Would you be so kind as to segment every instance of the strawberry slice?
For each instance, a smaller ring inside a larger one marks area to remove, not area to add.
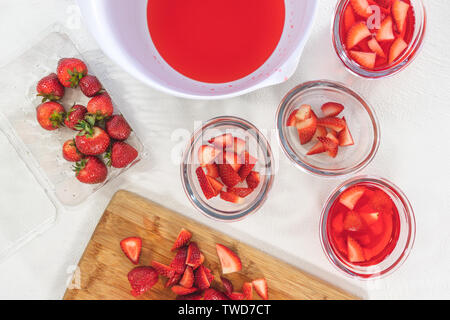
[[[268,286],[265,278],[261,278],[252,281],[252,284],[255,289],[255,290],[257,293],[263,300],[267,300],[268,298]]]
[[[342,193],[339,199],[339,202],[348,208],[348,209],[353,210],[355,206],[359,200],[363,195],[367,189],[363,186],[356,186],[348,189]]]
[[[253,298],[253,286],[251,282],[245,282],[242,287],[242,291],[245,297],[245,300],[252,300]]]
[[[219,176],[219,172],[218,167],[216,163],[211,163],[213,164],[209,164],[205,165],[205,168],[207,172],[207,176],[209,176],[213,178],[218,178]]]
[[[167,281],[164,286],[166,288],[172,287],[174,285],[178,284],[183,274],[184,273],[174,273],[174,275],[170,278]]]
[[[354,145],[354,141],[347,124],[347,123],[344,116],[342,119],[344,120],[346,125],[345,126],[344,130],[343,130],[338,134],[339,146],[347,146]]]
[[[141,253],[142,245],[142,239],[139,237],[129,237],[124,239],[120,242],[120,246],[122,250],[127,257],[133,264],[137,265],[139,262],[139,258]]]
[[[361,230],[362,226],[362,223],[361,218],[358,213],[357,213],[353,211],[349,211],[345,216],[344,221],[344,225],[343,225],[345,230],[350,231],[356,232]]]
[[[406,20],[408,12],[410,5],[407,3],[403,1],[399,0],[394,0],[392,4],[392,15],[396,24],[398,32],[402,33]]]
[[[186,265],[190,266],[194,269],[196,269],[201,263],[201,253],[196,243],[197,242],[191,242],[189,245],[187,250]]]
[[[395,39],[395,37],[393,33],[393,23],[392,18],[389,16],[383,20],[378,31],[376,35],[376,40],[379,41],[390,41]]]
[[[242,204],[244,201],[245,200],[241,197],[232,192],[221,191],[220,194],[220,198],[223,200],[236,204]]]
[[[360,43],[363,40],[371,35],[371,34],[367,26],[364,22],[358,22],[352,26],[348,32],[347,36],[346,45],[348,50],[352,49],[354,47]]]
[[[234,140],[232,135],[228,133],[220,136],[215,137],[209,140],[208,142],[212,144],[218,148],[223,149],[233,146],[233,144]]]
[[[296,116],[297,121],[303,121],[307,119],[311,118],[312,114],[312,110],[310,105],[301,105],[299,109],[297,111],[295,116]]]
[[[207,145],[203,145],[199,148],[198,153],[198,159],[201,166],[203,167],[214,162],[215,158],[219,155],[221,151],[211,146]]]
[[[217,180],[209,176],[207,176],[207,178],[210,184],[213,188],[215,192],[215,195],[218,195],[223,188],[224,185],[220,182]]]
[[[233,291],[233,285],[230,280],[227,279],[221,276],[220,278],[225,290],[225,294],[228,295],[230,295]]]
[[[187,256],[187,251],[189,250],[185,247],[181,247],[177,252],[175,256],[170,265],[171,268],[175,270],[175,272],[179,274],[183,274],[184,273]]]
[[[362,262],[366,260],[364,256],[364,253],[362,248],[358,242],[356,240],[349,236],[347,239],[348,258],[350,262]]]
[[[144,293],[153,287],[158,281],[158,274],[153,267],[140,266],[135,268],[129,272],[127,276],[132,289],[131,294],[136,297]]]
[[[255,190],[252,188],[239,188],[235,187],[233,188],[227,188],[227,192],[229,192],[233,193],[239,197],[244,198],[253,192]]]
[[[367,225],[372,225],[378,221],[379,217],[379,213],[377,212],[369,212],[365,213],[360,213],[362,220],[364,220]]]
[[[366,0],[350,0],[350,3],[353,9],[356,13],[362,17],[367,18],[372,14],[372,10],[370,8],[369,2]]]
[[[338,150],[338,144],[335,140],[336,138],[331,134],[329,134],[325,137],[318,137],[319,142],[321,142],[328,153],[329,156],[333,158],[334,158],[337,156]]]
[[[239,292],[233,292],[227,295],[231,300],[243,300],[245,299],[245,295],[243,293]]]
[[[386,54],[384,52],[382,48],[376,39],[377,38],[373,38],[368,41],[368,46],[371,51],[375,53],[379,56],[383,58],[386,58]]]
[[[222,274],[226,274],[240,271],[242,268],[242,264],[240,259],[237,255],[237,254],[227,247],[221,244],[216,244],[216,250],[221,264],[222,270]]]
[[[354,24],[355,24],[356,20],[354,12],[351,6],[347,6],[344,12],[344,28],[347,33]]]
[[[318,141],[313,147],[311,147],[307,154],[308,155],[313,155],[322,153],[326,151],[328,151],[327,150],[322,142]]]
[[[246,141],[240,138],[234,137],[233,140],[233,151],[239,155],[244,151],[245,151],[246,147]]]
[[[289,127],[296,126],[297,121],[296,116],[297,110],[294,110],[290,115],[286,123],[286,126]]]
[[[172,247],[171,251],[175,251],[175,250],[184,246],[189,242],[192,236],[192,234],[187,230],[183,228],[182,228],[179,233]]]
[[[319,118],[317,121],[317,125],[331,129],[337,131],[335,132],[339,132],[342,131],[345,127],[346,126],[345,121],[339,118],[333,117],[327,117],[323,118]]]
[[[175,274],[175,270],[172,268],[168,266],[163,264],[156,261],[152,261],[151,266],[156,270],[158,274],[165,277],[170,278]]]
[[[316,131],[317,127],[317,120],[316,116],[311,116],[311,117],[302,121],[298,122],[296,126],[298,131],[299,138],[302,145],[307,143],[311,141]]]
[[[207,275],[205,271],[205,267],[202,265],[200,265],[195,271],[195,284],[201,291],[210,287],[210,282]]]
[[[246,180],[248,187],[254,189],[259,185],[260,181],[260,175],[258,172],[254,171],[253,171],[247,176]]]
[[[392,44],[390,49],[389,56],[389,63],[391,63],[395,61],[405,50],[408,46],[408,44],[401,38],[397,38]]]
[[[212,288],[209,288],[204,291],[204,295],[203,299],[206,300],[229,300],[229,298],[223,293],[219,291]]]
[[[238,173],[234,170],[232,166],[226,163],[223,164],[219,164],[218,166],[219,170],[219,175],[222,181],[225,185],[229,187],[233,187],[242,181]]]
[[[312,140],[317,140],[318,137],[325,137],[327,134],[327,129],[325,127],[321,126],[318,125],[315,133]]]
[[[333,229],[334,230],[338,233],[340,233],[344,231],[344,214],[341,212],[335,216],[332,221],[331,225]]]
[[[213,187],[210,183],[205,173],[204,172],[202,167],[197,167],[196,172],[200,186],[206,199],[209,199],[214,197],[217,195],[214,188]]]
[[[183,275],[180,281],[179,282],[180,285],[186,288],[190,288],[193,286],[194,282],[194,273],[192,267],[188,266],[187,266]]]
[[[244,181],[248,175],[253,169],[257,161],[257,159],[253,157],[246,151],[240,155],[242,165],[238,172],[242,182],[243,181]]]
[[[376,57],[376,53],[357,51],[351,50],[350,52],[350,56],[359,64],[363,67],[370,69],[372,69],[375,67]]]
[[[212,283],[213,279],[214,281],[214,276],[211,271],[211,270],[206,267],[204,267],[204,270],[206,275],[209,282]]]
[[[322,111],[326,118],[327,117],[334,117],[341,113],[344,109],[344,107],[342,104],[335,102],[328,102],[324,104],[323,104],[321,108]]]
[[[241,159],[236,152],[224,152],[223,157],[223,163],[229,164],[233,169],[234,171],[238,172],[240,168],[242,165]]]
[[[180,285],[176,285],[171,288],[171,289],[175,294],[180,295],[182,296],[191,294],[198,291],[198,288],[192,287],[190,288],[186,288]]]

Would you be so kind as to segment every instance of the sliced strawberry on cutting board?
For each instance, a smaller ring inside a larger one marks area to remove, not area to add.
[[[179,248],[175,256],[170,265],[171,268],[175,270],[176,273],[181,274],[184,272],[186,263],[188,247],[182,247],[180,248]]]
[[[206,275],[209,282],[212,283],[213,279],[214,281],[214,276],[211,271],[211,270],[204,266],[204,270]]]
[[[390,41],[395,39],[395,37],[393,31],[393,23],[392,18],[389,16],[382,21],[380,28],[377,32],[376,36],[376,40],[380,42],[381,41]]]
[[[352,49],[353,48],[357,45],[363,40],[371,35],[370,31],[367,26],[364,22],[358,22],[352,26],[348,32],[347,36],[346,45],[348,50]]]
[[[367,18],[372,14],[372,10],[370,9],[370,5],[368,1],[366,0],[350,0],[350,3],[353,9],[358,15],[362,17]]]
[[[347,239],[347,243],[348,257],[349,261],[352,262],[356,263],[365,261],[364,253],[362,248],[358,242],[356,240],[349,236]]]
[[[243,293],[239,292],[233,292],[227,295],[231,300],[245,300],[245,295]]]
[[[363,67],[370,69],[372,69],[375,67],[376,57],[376,53],[357,51],[352,50],[349,52],[352,59]]]
[[[194,273],[192,268],[193,267],[187,266],[184,272],[182,277],[179,282],[180,285],[186,288],[190,288],[193,286],[194,282]]]
[[[145,266],[141,266],[135,268],[129,272],[127,276],[132,289],[131,294],[136,297],[144,293],[153,287],[158,281],[158,274],[154,268]]]
[[[300,141],[302,145],[307,143],[311,141],[316,131],[317,127],[317,117],[313,114],[311,117],[302,121],[297,122],[296,128],[297,128]]]
[[[260,297],[264,300],[267,300],[268,298],[268,287],[267,282],[265,278],[261,278],[252,281],[252,284],[255,289],[255,290]]]
[[[225,290],[225,294],[229,295],[230,294],[232,293],[234,289],[233,285],[231,281],[221,276],[220,278]]]
[[[122,250],[127,257],[133,264],[137,265],[139,262],[139,258],[141,253],[142,245],[142,239],[139,237],[129,237],[124,239],[120,242],[120,246]]]
[[[410,5],[407,3],[403,1],[399,0],[394,0],[392,4],[391,12],[397,27],[398,33],[402,33],[406,20],[408,12]]]
[[[195,271],[195,281],[194,279],[195,286],[202,290],[206,289],[210,287],[210,282],[208,278],[207,274],[205,271],[205,267],[202,265],[200,265]]]
[[[369,40],[367,44],[368,44],[369,49],[377,55],[383,58],[386,58],[386,54],[384,52],[382,48],[376,39],[377,38],[373,38]]]
[[[193,287],[189,288],[186,288],[180,285],[176,285],[171,288],[171,289],[174,293],[181,296],[191,294],[198,291],[198,288]]]
[[[156,261],[152,261],[151,266],[156,270],[158,274],[165,277],[170,278],[175,274],[175,270],[169,266],[166,265],[158,262]]]
[[[333,135],[329,133],[326,137],[318,137],[319,142],[321,142],[328,153],[329,156],[333,158],[334,158],[337,156],[338,150],[338,144],[337,140]]]
[[[345,127],[345,121],[339,118],[335,117],[327,117],[323,118],[319,118],[317,121],[317,125],[320,126],[328,128],[337,131],[335,132],[339,132],[342,131]]]
[[[393,63],[405,50],[408,46],[408,44],[401,38],[397,38],[392,44],[390,48],[389,55],[389,63]]]
[[[234,170],[232,166],[226,163],[223,164],[218,164],[219,171],[219,175],[223,183],[228,187],[233,187],[242,181],[238,173]]]
[[[227,192],[229,192],[233,193],[238,196],[242,198],[244,198],[246,197],[254,191],[254,189],[252,188],[235,187],[233,188],[227,188]]]
[[[226,274],[240,271],[242,268],[242,264],[240,259],[237,254],[227,247],[221,244],[216,244],[216,250],[221,264],[222,270],[222,274]]]
[[[335,102],[327,102],[321,106],[321,109],[325,117],[334,117],[341,113],[344,109],[344,107],[342,104]]]
[[[245,282],[242,287],[242,291],[244,295],[246,301],[247,300],[252,300],[253,298],[253,286],[251,282]]]
[[[167,281],[164,286],[166,288],[172,287],[174,285],[178,284],[183,274],[184,273],[174,273],[174,275],[170,278]]]
[[[231,134],[227,133],[220,136],[215,137],[209,140],[208,142],[212,144],[218,148],[223,149],[233,146],[233,137]]]
[[[209,176],[207,176],[207,178],[210,184],[213,188],[215,192],[216,195],[218,195],[223,188],[225,186],[222,183],[215,179]]]
[[[206,300],[229,300],[229,298],[223,293],[217,290],[212,288],[209,288],[204,291],[204,295],[203,299]]]
[[[213,164],[209,164],[205,165],[206,172],[207,176],[209,176],[213,178],[218,178],[219,176],[219,171],[218,167],[216,163],[211,163]]]
[[[348,209],[353,210],[359,200],[364,194],[366,190],[367,189],[363,186],[355,186],[350,188],[345,191],[340,195],[339,202],[348,208]]]
[[[354,141],[347,124],[345,117],[341,118],[345,121],[345,128],[339,133],[338,134],[339,146],[349,146],[354,145]]]
[[[211,184],[210,183],[205,173],[204,172],[202,167],[197,167],[196,172],[200,186],[206,199],[210,199],[216,196],[217,195],[215,190]]]
[[[199,163],[202,167],[213,163],[216,158],[221,152],[222,151],[212,146],[207,145],[203,145],[199,148],[198,153],[198,157]]]
[[[188,247],[187,252],[186,261],[186,265],[190,266],[194,269],[196,269],[201,263],[201,253],[196,242],[191,242]]]
[[[254,171],[253,171],[247,176],[246,180],[248,187],[254,189],[259,185],[260,181],[260,175],[258,172]]]
[[[184,246],[188,244],[192,236],[191,232],[183,228],[182,228],[177,237],[171,249],[171,251],[175,251],[175,250]]]
[[[241,197],[232,192],[226,191],[221,191],[220,194],[220,198],[223,200],[236,204],[242,204],[244,201],[245,200]]]
[[[343,226],[345,230],[355,232],[360,231],[363,226],[363,224],[361,218],[359,214],[353,211],[350,211],[346,213]]]

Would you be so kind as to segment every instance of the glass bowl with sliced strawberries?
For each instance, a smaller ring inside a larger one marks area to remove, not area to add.
[[[332,177],[341,176],[357,172],[367,166],[374,157],[378,149],[380,138],[378,121],[372,108],[362,97],[342,84],[325,80],[304,83],[294,88],[284,97],[277,110],[276,119],[280,143],[283,150],[290,160],[294,162],[299,169],[312,174],[323,177]]]
[[[361,279],[370,279],[382,277],[396,270],[407,258],[413,246],[415,237],[415,219],[413,209],[404,193],[393,183],[383,178],[368,176],[360,176],[348,180],[334,190],[323,207],[320,225],[320,237],[323,249],[330,262],[347,275]]]
[[[259,130],[253,125],[245,120],[235,117],[217,117],[208,121],[192,135],[187,148],[184,153],[181,165],[181,177],[183,186],[188,198],[197,209],[208,217],[223,221],[234,221],[239,220],[258,210],[265,201],[273,183],[274,175],[274,160],[269,143]]]
[[[402,70],[413,61],[422,45],[426,28],[426,12],[422,0],[340,0],[337,6],[332,25],[332,35],[334,48],[339,58],[352,73],[365,78],[374,79],[390,76]]]

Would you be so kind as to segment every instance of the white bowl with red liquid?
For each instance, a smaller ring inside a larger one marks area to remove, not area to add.
[[[284,0],[285,14],[284,25],[281,37],[275,49],[268,59],[257,69],[243,78],[225,83],[209,83],[194,80],[183,75],[170,66],[160,55],[151,38],[147,22],[147,0],[135,0],[131,1],[115,0],[77,0],[86,25],[104,52],[112,59],[132,75],[143,82],[159,90],[179,97],[197,99],[221,99],[241,95],[265,87],[284,82],[295,72],[304,47],[311,31],[318,5],[318,0]]]

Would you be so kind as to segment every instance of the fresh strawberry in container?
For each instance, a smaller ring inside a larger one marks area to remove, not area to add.
[[[121,141],[125,140],[130,136],[131,132],[131,128],[128,123],[122,115],[114,115],[109,119],[108,119],[105,126],[106,130],[110,137],[116,140],[121,140]]]
[[[42,102],[46,102],[48,100],[52,101],[59,100],[64,97],[65,90],[59,81],[57,75],[54,73],[52,73],[47,76],[41,79],[38,83],[36,87],[37,95],[38,96],[42,97]]]
[[[47,130],[55,130],[62,126],[65,115],[65,111],[63,106],[59,103],[51,101],[40,104],[36,110],[37,116],[37,120],[42,127]]]
[[[113,143],[110,151],[105,156],[109,159],[108,164],[115,168],[123,168],[127,166],[131,163],[137,158],[138,154],[137,150],[133,147],[125,142],[118,141]]]
[[[80,130],[82,129],[77,129],[77,127],[81,121],[83,121],[87,112],[87,108],[81,105],[75,104],[67,113],[65,118],[64,123],[67,127],[73,130]]]
[[[88,73],[88,69],[85,63],[79,59],[75,58],[63,58],[58,62],[57,71],[57,75],[60,83],[65,87],[70,87],[74,88],[78,86],[80,80]]]
[[[100,155],[106,151],[110,144],[110,139],[106,132],[100,127],[95,126],[91,128],[87,127],[86,130],[81,131],[75,138],[76,146],[83,154],[88,155]]]
[[[93,97],[98,94],[103,90],[102,86],[99,80],[95,76],[91,75],[85,75],[79,82],[79,86],[84,95],[88,97]]]
[[[75,139],[68,139],[63,145],[62,152],[63,150],[63,158],[70,162],[77,162],[83,159],[84,155],[76,148]]]
[[[76,178],[81,182],[87,184],[96,184],[101,183],[105,181],[107,177],[107,168],[105,164],[99,158],[92,156],[88,156],[75,164],[74,169],[76,173]]]
[[[114,109],[111,98],[110,98],[109,94],[105,92],[95,96],[88,102],[87,107],[88,113],[95,115],[96,115],[97,120],[101,120],[112,116],[113,114]]]

